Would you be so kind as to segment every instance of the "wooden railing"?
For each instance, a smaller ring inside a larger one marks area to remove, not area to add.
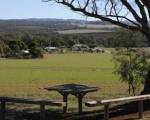
[[[0,115],[0,120],[5,120],[5,116],[6,104],[8,102],[15,103],[30,104],[39,105],[40,107],[40,120],[45,120],[45,107],[46,105],[53,106],[62,106],[62,107],[66,105],[66,103],[62,102],[53,101],[45,100],[29,99],[18,98],[6,97],[0,97],[1,106]]]
[[[144,110],[143,105],[143,101],[146,100],[150,99],[150,95],[141,95],[139,96],[128,97],[113,99],[104,100],[96,101],[90,101],[85,103],[85,105],[89,107],[93,107],[97,106],[104,105],[104,118],[105,120],[109,120],[109,107],[111,104],[123,102],[129,102],[138,101],[138,110],[139,118],[142,119],[143,117],[143,112]]]

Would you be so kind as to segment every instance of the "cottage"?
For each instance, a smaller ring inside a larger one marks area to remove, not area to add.
[[[89,51],[89,47],[87,45],[83,44],[76,44],[72,46],[72,50],[75,51]]]
[[[105,52],[103,48],[99,47],[96,47],[92,49],[92,52],[95,52],[100,53],[98,52],[103,53]]]
[[[47,47],[45,48],[46,52],[53,53],[54,52],[58,52],[60,50],[56,47]]]

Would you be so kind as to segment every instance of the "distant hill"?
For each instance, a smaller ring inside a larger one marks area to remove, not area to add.
[[[70,22],[65,20],[53,19],[25,19],[17,20],[19,19],[15,19],[11,20],[0,20],[0,32],[4,32],[9,31],[7,32],[12,32],[12,30],[17,31],[32,31],[41,30],[52,31],[61,30],[70,29],[74,29],[78,26],[74,24],[73,24]]]
[[[91,45],[97,45],[107,47],[113,47],[118,46],[118,44],[115,39],[116,33],[116,29],[119,27],[109,23],[101,21],[88,21],[84,20],[68,19],[37,19],[31,18],[29,19],[18,19],[0,20],[0,40],[5,41],[8,45],[8,41],[19,39],[27,41],[33,39],[37,42],[39,46],[47,46],[51,45],[52,46],[65,46],[69,47],[76,43],[81,43]],[[145,46],[148,43],[144,43]]]
[[[110,26],[112,25],[106,22],[98,21],[88,21],[84,20],[68,19],[48,19],[37,19],[31,18],[29,19],[14,19],[4,20],[0,20],[0,32],[25,32],[23,31],[32,32],[39,32],[39,30],[42,34],[44,32],[50,33],[58,31],[66,30],[83,29],[100,29],[100,30],[108,27],[109,29],[109,30],[114,28],[116,26]]]

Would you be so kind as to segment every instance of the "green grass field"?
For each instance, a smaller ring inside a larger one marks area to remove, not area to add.
[[[0,59],[0,95],[7,96],[31,97],[43,97],[53,99],[60,99],[61,97],[58,93],[52,92],[48,92],[43,89],[42,88],[55,85],[67,83],[76,83],[83,84],[91,86],[96,86],[102,88],[97,92],[88,94],[85,99],[95,99],[110,98],[124,96],[128,95],[127,89],[127,85],[125,83],[121,83],[118,79],[119,79],[117,75],[112,74],[114,67],[111,54],[106,53],[104,54],[93,54],[87,53],[83,54],[75,53],[70,53],[68,54],[53,54],[45,55],[44,59],[25,60],[9,59]],[[74,97],[69,98],[73,101],[75,100]]]

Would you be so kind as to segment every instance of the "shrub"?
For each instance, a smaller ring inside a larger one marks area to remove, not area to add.
[[[130,94],[132,90],[132,92],[135,96],[136,91],[140,85],[140,84],[144,83],[149,67],[150,62],[149,59],[150,56],[149,56],[148,52],[147,52],[143,49],[144,50],[140,49],[125,48],[119,49],[118,49],[114,55],[114,57],[113,57],[116,63],[115,65],[116,70],[114,72],[115,74],[119,74],[120,76],[120,80],[121,80],[128,83],[129,87],[129,94]]]
[[[40,48],[37,47],[30,49],[30,53],[33,59],[34,58],[43,58],[44,57],[43,54],[43,50]]]

